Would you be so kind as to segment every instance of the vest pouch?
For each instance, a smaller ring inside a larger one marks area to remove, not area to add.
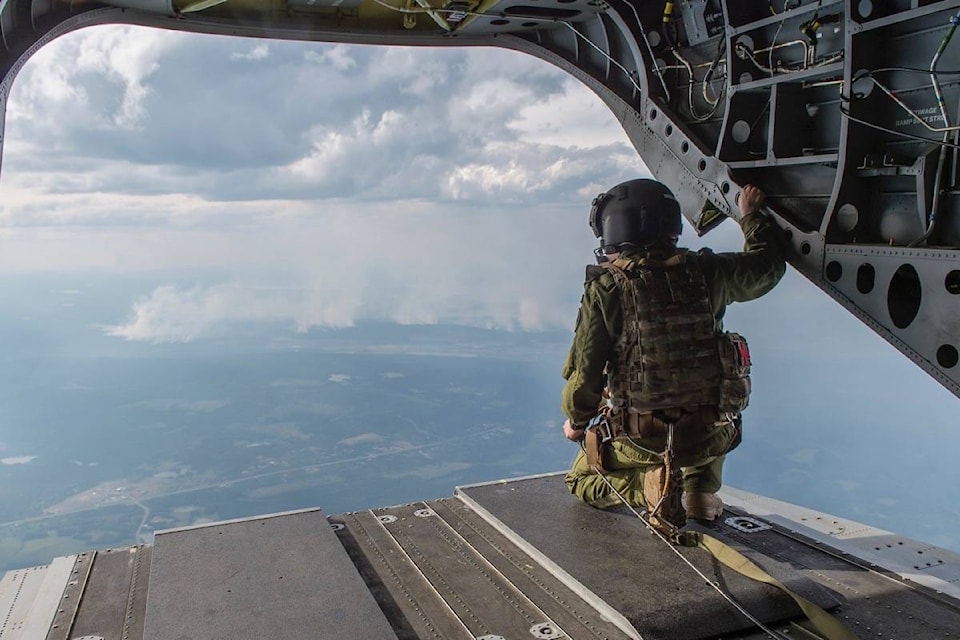
[[[603,455],[606,444],[603,439],[602,435],[597,428],[587,429],[584,435],[584,449],[588,465],[592,471],[605,475],[606,471],[603,465]]]
[[[721,367],[721,388],[719,408],[721,413],[739,414],[748,406],[751,387],[750,375],[751,365],[749,348],[745,338],[738,334],[726,331],[718,336],[718,345]]]
[[[684,250],[669,256],[644,255],[638,259],[621,259],[604,266],[614,279],[619,289],[623,331],[617,342],[607,388],[614,405],[638,414],[704,405],[716,406],[720,395],[721,371],[716,323],[705,278],[699,260],[690,258]]]

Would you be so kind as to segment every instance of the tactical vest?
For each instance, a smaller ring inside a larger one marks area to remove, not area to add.
[[[674,409],[707,405],[720,407],[722,382],[721,351],[705,278],[697,260],[688,260],[688,252],[682,251],[661,260],[648,256],[633,259],[621,259],[603,265],[615,279],[621,296],[623,319],[622,335],[615,347],[615,358],[610,364],[607,381],[610,406],[615,413],[647,413],[661,409]]]

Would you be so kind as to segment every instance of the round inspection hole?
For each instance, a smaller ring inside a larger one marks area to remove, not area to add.
[[[730,189],[730,184],[727,182],[723,182],[720,187],[723,194],[725,194],[729,193]]]
[[[835,218],[837,226],[844,232],[851,232],[857,225],[859,221],[859,213],[857,207],[847,202],[838,208]]]
[[[667,125],[665,129],[665,136],[667,137],[671,136],[673,132],[673,128],[672,125]]]
[[[498,26],[502,26],[510,24],[510,21],[505,19],[495,19],[490,22],[491,25]]]
[[[682,153],[686,154],[689,150],[689,143],[685,141],[681,144],[680,150],[681,148],[681,153]]]
[[[656,119],[658,114],[658,113],[656,109],[652,109],[649,114],[649,119],[652,121]]]
[[[811,245],[807,242],[803,242],[801,245],[800,250],[803,255],[809,255],[811,251]]]
[[[960,270],[952,270],[947,275],[945,279],[945,289],[951,294],[960,294]]]
[[[842,276],[843,271],[842,266],[838,261],[831,261],[826,265],[825,272],[826,278],[831,282],[837,282]]]
[[[750,124],[743,120],[736,121],[731,128],[731,135],[734,141],[740,144],[747,142],[749,140],[751,132],[751,128]]]
[[[700,172],[704,172],[705,171],[707,167],[707,163],[705,159],[701,159],[698,164],[698,168]]]
[[[954,346],[945,344],[939,347],[937,351],[937,363],[943,368],[948,369],[957,365],[958,361],[960,361],[960,354]]]
[[[898,329],[903,329],[909,326],[918,315],[922,297],[922,288],[919,276],[915,268],[909,264],[904,264],[899,267],[890,282],[887,294],[887,301],[888,311],[892,322]]]
[[[863,294],[867,294],[873,291],[875,284],[876,272],[874,267],[870,264],[862,264],[857,271],[856,286],[858,291]]]
[[[793,231],[790,229],[785,229],[783,233],[784,238],[787,242],[791,242],[793,238]]]

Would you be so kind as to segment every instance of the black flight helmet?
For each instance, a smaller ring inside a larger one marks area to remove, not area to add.
[[[636,179],[619,184],[594,198],[590,215],[590,226],[594,233],[601,241],[601,248],[604,253],[612,253],[632,246],[644,247],[661,240],[676,242],[681,232],[681,217],[680,206],[672,192],[663,184],[651,179]]]

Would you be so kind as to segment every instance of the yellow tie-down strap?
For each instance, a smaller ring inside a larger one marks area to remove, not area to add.
[[[710,553],[718,560],[730,568],[747,577],[776,587],[791,597],[814,626],[827,640],[857,640],[856,636],[852,633],[837,619],[820,607],[792,591],[741,553],[717,539],[707,534],[699,534],[698,545]]]

